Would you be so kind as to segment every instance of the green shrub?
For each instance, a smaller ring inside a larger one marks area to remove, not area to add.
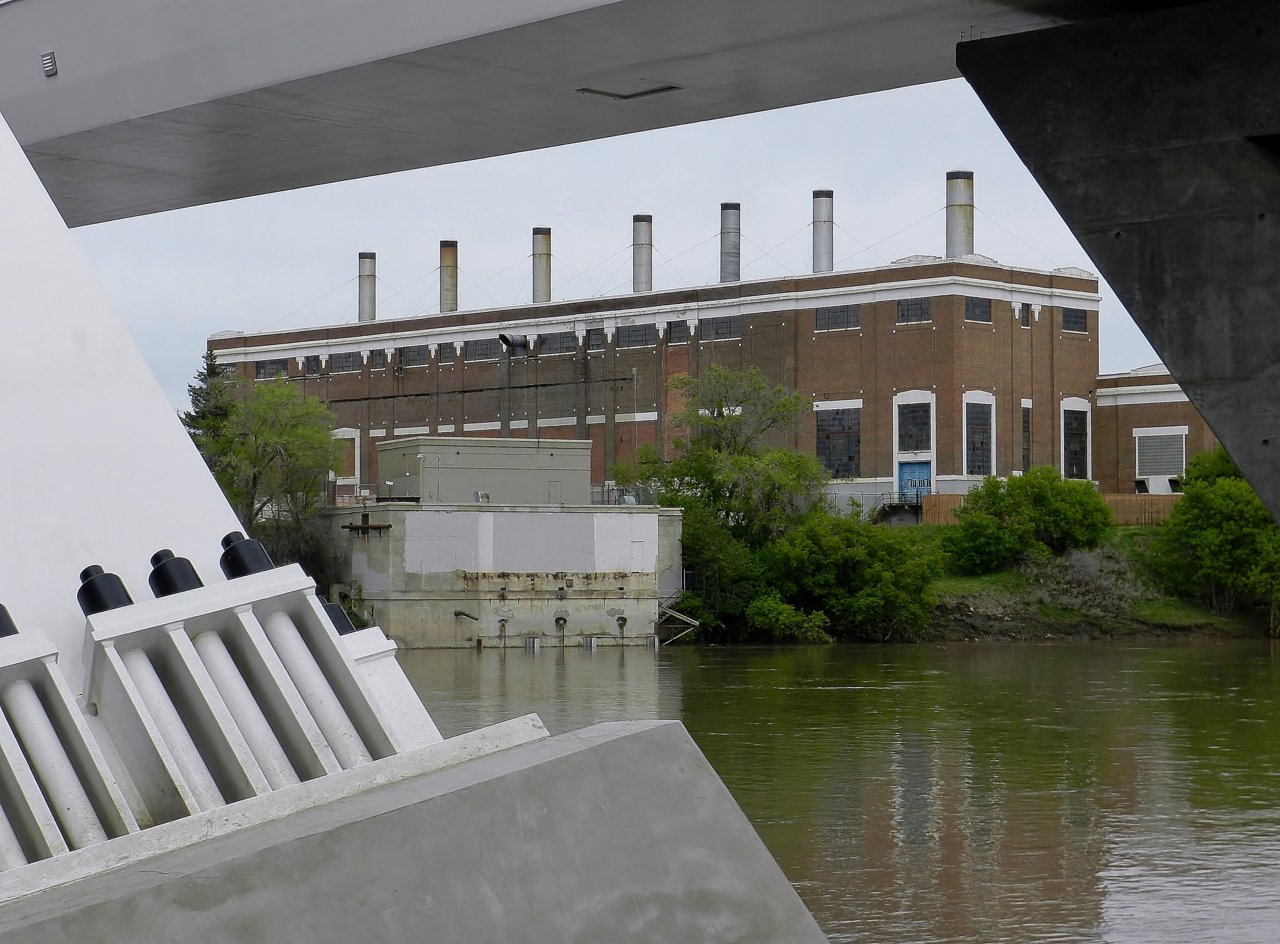
[[[752,600],[746,611],[747,624],[754,633],[776,642],[829,643],[834,640],[826,631],[829,624],[828,618],[821,612],[806,614],[783,601],[775,590]]]
[[[830,621],[830,634],[839,639],[889,640],[919,639],[928,622],[934,604],[930,584],[940,571],[940,561],[935,548],[899,531],[822,511],[812,514],[801,524],[766,548],[762,556],[766,579],[777,589],[780,599],[803,612],[823,612]]]
[[[1110,522],[1110,510],[1090,482],[1063,479],[1052,467],[1040,467],[1006,480],[989,477],[970,493],[956,515],[958,523],[943,534],[942,543],[949,556],[952,569],[961,574],[989,573],[1004,568],[1033,550],[1038,545],[1057,555],[1073,549],[1096,547],[1104,537]]]

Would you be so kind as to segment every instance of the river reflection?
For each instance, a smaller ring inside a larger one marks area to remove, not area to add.
[[[402,662],[444,734],[452,734],[535,710],[555,733],[601,720],[670,716],[683,720],[834,942],[1272,942],[1280,937],[1280,656],[1264,642],[1138,647],[1077,644],[783,649],[705,649],[508,652],[401,652]]]

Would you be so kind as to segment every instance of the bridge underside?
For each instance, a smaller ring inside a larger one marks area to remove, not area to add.
[[[1280,517],[1280,322],[1280,96],[1280,32],[1271,0],[1225,0],[1147,16],[1136,16],[963,44],[958,64],[1013,145],[1187,393],[1272,511]]]
[[[639,131],[955,77],[954,46],[963,37],[1014,33],[1125,8],[1167,6],[1178,0],[751,0],[490,0],[456,5],[390,0],[319,0],[306,4],[261,4],[253,0],[198,4],[158,0],[117,0],[89,5],[80,0],[16,0],[0,5],[0,108],[67,222],[73,226],[247,196]],[[41,55],[55,52],[58,75],[43,75]]]

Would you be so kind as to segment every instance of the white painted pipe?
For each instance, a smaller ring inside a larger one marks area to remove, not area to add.
[[[27,679],[18,679],[4,688],[0,698],[16,734],[70,846],[76,850],[108,839],[89,797],[33,685]]]
[[[28,860],[17,835],[7,817],[0,812],[0,871],[16,868],[28,864]]]
[[[972,171],[953,171],[947,173],[946,214],[946,258],[956,258],[974,253],[974,175]]]
[[[533,292],[531,300],[535,303],[551,302],[552,287],[551,228],[535,227],[532,232],[532,258],[533,262],[532,279]]]
[[[458,310],[458,243],[454,240],[441,240],[440,245],[440,275],[439,292],[440,298],[439,309],[441,313],[454,312]]]
[[[209,810],[224,805],[225,801],[213,777],[147,654],[142,649],[134,649],[124,654],[123,659],[130,676],[142,699],[143,703],[155,722],[182,776],[201,810]]]
[[[633,293],[651,292],[653,288],[653,260],[652,215],[633,215]]]
[[[741,276],[741,209],[739,203],[721,203],[720,255],[720,279],[721,283],[739,281]]]
[[[276,789],[299,782],[299,777],[222,639],[216,632],[206,631],[197,635],[192,643],[272,789]]]
[[[834,207],[833,190],[814,190],[813,195],[813,224],[812,241],[813,249],[812,260],[814,273],[825,273],[833,271],[834,265]]]
[[[376,254],[372,252],[360,252],[358,262],[358,322],[373,322],[376,318]]]
[[[290,616],[281,610],[268,616],[262,623],[264,631],[324,737],[341,766],[346,769],[371,761],[371,756],[347,714]]]

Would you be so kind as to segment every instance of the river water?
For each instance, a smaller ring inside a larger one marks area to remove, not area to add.
[[[687,726],[833,942],[982,942],[1231,942],[1280,941],[1280,649],[1262,642],[1198,643],[1137,646],[1073,643],[771,649],[545,650],[541,652],[401,651],[401,661],[446,737],[535,710],[554,734],[604,720],[677,717]]]

